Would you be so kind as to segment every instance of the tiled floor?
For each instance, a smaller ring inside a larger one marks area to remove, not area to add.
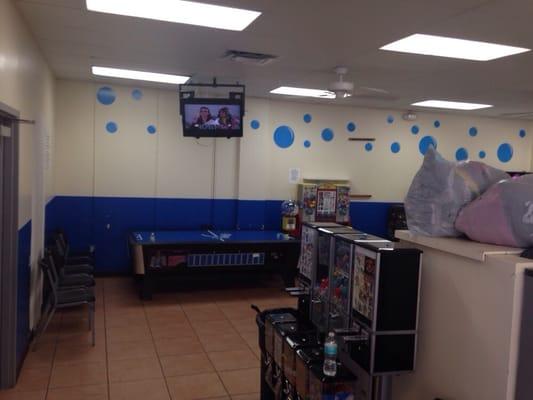
[[[251,303],[258,305],[261,309],[295,305],[295,301],[278,288],[219,289],[157,294],[152,301],[143,302],[139,300],[132,280],[127,278],[104,278],[97,281],[96,347],[90,346],[86,309],[72,310],[56,316],[36,351],[28,354],[17,385],[14,389],[0,392],[0,400],[179,400],[210,399],[259,400],[259,352],[254,311],[249,308]]]

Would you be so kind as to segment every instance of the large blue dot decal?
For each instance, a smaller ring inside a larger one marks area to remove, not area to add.
[[[498,147],[497,152],[497,156],[498,158],[501,162],[505,163],[511,160],[513,156],[513,149],[511,145],[507,143],[503,143]]]
[[[137,100],[141,100],[143,96],[143,95],[142,91],[138,89],[134,89],[131,94],[133,99]]]
[[[400,143],[398,142],[393,142],[390,148],[392,153],[398,153],[400,150]]]
[[[350,132],[354,132],[356,129],[356,124],[353,122],[349,122],[347,125],[346,129]]]
[[[312,117],[311,114],[307,114],[309,113],[305,114],[304,113],[303,119],[305,123],[309,123],[312,121]]]
[[[433,146],[433,148],[437,149],[437,142],[435,138],[431,136],[425,136],[420,140],[419,145],[419,150],[422,155],[426,155],[425,154],[430,146]]]
[[[118,128],[117,124],[115,122],[111,121],[106,124],[106,128],[107,132],[112,134],[116,132],[117,132]]]
[[[155,126],[153,125],[149,125],[147,128],[147,132],[150,134],[155,134],[156,132],[157,131]]]
[[[388,115],[387,118],[387,123],[392,124],[394,121],[394,117],[392,115]]]
[[[330,142],[329,141],[333,140],[334,134],[333,130],[329,128],[325,128],[322,132],[321,135],[323,140],[326,141]]]
[[[281,148],[288,148],[293,144],[295,136],[293,131],[289,126],[282,125],[277,128],[274,132],[273,139],[276,145]]]
[[[434,126],[435,128],[439,128],[441,124],[439,120],[435,120],[434,122]]]
[[[458,148],[455,154],[456,160],[459,161],[463,161],[468,159],[468,150],[463,147],[459,148]]]
[[[101,87],[97,92],[97,99],[101,104],[106,105],[111,105],[115,100],[116,99],[116,95],[112,88],[108,87]]]
[[[480,151],[479,151],[478,155],[480,159],[484,159],[486,156],[486,152],[482,150]]]
[[[372,143],[366,143],[365,146],[365,150],[368,152],[372,151],[373,147]]]
[[[305,140],[303,144],[305,145],[303,146],[307,148],[311,147],[311,142],[309,140]]]
[[[526,130],[524,129],[520,129],[519,134],[520,137],[523,138],[526,136]]]
[[[469,130],[469,134],[472,138],[473,137],[477,136],[478,132],[477,128],[475,127],[471,127]]]
[[[257,120],[252,120],[250,124],[251,128],[255,130],[260,128],[260,122]]]
[[[413,125],[411,128],[411,129],[412,134],[416,134],[415,135],[419,133],[419,129],[418,125]]]

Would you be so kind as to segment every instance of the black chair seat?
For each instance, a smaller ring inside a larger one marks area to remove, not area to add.
[[[69,275],[64,275],[59,278],[59,288],[68,287],[77,287],[82,286],[87,287],[91,287],[95,286],[95,281],[93,277],[87,274],[67,274]]]
[[[95,296],[93,290],[74,289],[76,290],[62,290],[58,291],[57,295],[58,305],[77,303],[95,302]]]
[[[68,264],[64,265],[63,270],[65,275],[76,274],[88,274],[92,275],[94,272],[94,266],[88,264],[80,263],[78,264]]]

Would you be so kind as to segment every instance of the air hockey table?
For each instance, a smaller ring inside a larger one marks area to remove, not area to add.
[[[183,277],[187,275],[201,275],[207,273],[237,273],[241,271],[274,271],[279,273],[287,286],[292,286],[296,275],[300,246],[300,240],[278,231],[252,230],[212,230],[177,230],[175,231],[141,231],[131,232],[129,239],[134,274],[141,277],[141,298],[150,300],[159,280]]]

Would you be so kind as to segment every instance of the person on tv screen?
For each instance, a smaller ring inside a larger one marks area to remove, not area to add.
[[[238,120],[232,116],[227,107],[223,107],[219,109],[217,119],[216,118],[217,124],[218,124],[220,129],[237,129],[238,127]]]
[[[216,125],[216,121],[211,114],[211,113],[208,107],[205,106],[201,106],[203,107],[200,107],[199,113],[194,122],[192,127],[201,129],[207,126]]]

